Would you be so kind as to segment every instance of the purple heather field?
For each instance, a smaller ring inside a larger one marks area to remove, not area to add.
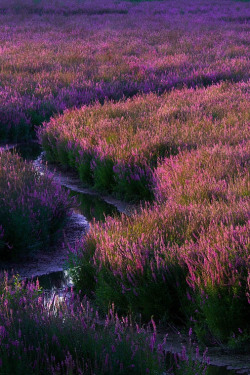
[[[250,4],[247,0],[0,0],[0,375],[131,375],[215,375],[209,366],[206,347],[234,354],[248,355],[250,351],[250,105],[249,57]],[[42,172],[30,161],[25,160],[15,151],[6,149],[7,144],[31,146],[34,141],[40,144],[44,161],[66,174],[72,174],[80,186],[133,205],[132,213],[106,216],[104,221],[90,220],[89,229],[73,243],[67,243],[64,231],[73,214],[76,201],[48,170]],[[67,266],[74,285],[71,290],[57,291],[52,297],[35,281],[22,281],[15,271],[13,276],[4,271],[1,263],[15,262],[24,263],[40,252],[49,252],[54,242],[67,249]],[[166,348],[170,326],[188,336],[180,351],[169,359]]]

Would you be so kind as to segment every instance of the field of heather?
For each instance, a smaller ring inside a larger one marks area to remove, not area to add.
[[[37,1],[37,5],[32,4],[32,0],[2,0],[0,10],[1,29],[0,34],[0,78],[1,86],[0,107],[1,125],[0,140],[28,140],[34,133],[34,128],[54,114],[73,107],[80,107],[97,101],[102,103],[110,99],[116,100],[133,96],[139,92],[147,93],[152,92],[160,93],[173,88],[208,86],[217,82],[226,80],[237,82],[248,79],[248,22],[247,10],[248,4],[231,0],[212,1],[198,0],[191,2],[183,0],[174,1],[140,2],[106,0],[57,2]]]
[[[222,350],[233,358],[238,353],[244,357],[240,370],[250,371],[249,355],[250,347],[250,102],[249,56],[250,5],[248,0],[8,0],[0,0],[0,375],[81,375],[143,374],[160,375],[222,375],[208,365],[207,350]],[[26,277],[42,275],[38,267],[39,261],[44,262],[43,253],[52,263],[55,248],[67,258],[63,266],[70,276],[71,291],[53,286],[48,290]],[[171,329],[189,338],[176,355],[169,357],[168,335]],[[24,276],[23,265],[29,270],[28,276]],[[13,277],[5,270],[12,269]]]

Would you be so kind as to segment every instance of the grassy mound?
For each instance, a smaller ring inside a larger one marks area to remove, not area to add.
[[[208,88],[175,90],[161,96],[153,94],[138,96],[129,100],[116,103],[108,102],[103,105],[98,104],[77,110],[67,111],[63,115],[54,118],[39,131],[40,140],[49,160],[60,163],[76,170],[83,182],[91,184],[96,188],[112,192],[125,199],[134,200],[144,199],[149,200],[153,198],[154,183],[152,177],[153,171],[160,158],[178,153],[182,149],[194,149],[203,145],[212,146],[216,143],[234,145],[239,143],[248,138],[247,124],[250,119],[247,109],[249,102],[247,91],[249,87],[248,83],[231,84],[223,83]]]
[[[74,276],[77,287],[88,292],[95,291],[95,297],[100,305],[106,307],[112,300],[119,307],[121,312],[129,310],[141,314],[147,320],[152,315],[158,319],[166,319],[179,323],[187,323],[191,317],[195,321],[196,333],[204,340],[213,337],[224,342],[229,342],[234,335],[249,340],[249,323],[247,317],[249,313],[249,202],[249,143],[238,146],[218,146],[181,153],[173,158],[164,160],[155,172],[156,190],[160,202],[145,208],[129,217],[124,216],[120,219],[108,218],[105,224],[94,223],[86,237],[76,248],[71,257],[72,266],[76,267]]]

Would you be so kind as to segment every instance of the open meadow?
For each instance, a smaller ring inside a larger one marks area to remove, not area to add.
[[[160,0],[0,0],[0,244],[0,375],[76,374],[217,375],[208,365],[205,348],[219,348],[232,356],[236,353],[248,356],[250,351],[250,102],[249,58],[250,4],[248,0]],[[68,253],[66,263],[73,285],[70,291],[54,291],[54,298],[36,282],[20,280],[18,268],[43,252],[49,254],[54,243]],[[74,243],[68,241],[64,231],[80,210],[76,192],[87,191],[92,205],[82,199],[81,206],[88,206],[88,215],[81,210],[81,215],[88,224],[83,234],[74,236]],[[189,336],[187,345],[169,361],[166,345],[168,338],[162,336],[172,328]],[[6,145],[25,145],[28,149],[38,142],[41,148],[33,162]],[[14,277],[8,275],[1,264],[13,264]],[[102,212],[96,217],[95,194],[99,197]],[[118,213],[121,204],[130,205],[129,213]],[[50,171],[54,168],[66,178],[59,180]],[[77,189],[64,183],[67,178],[77,182]],[[110,208],[116,201],[116,211]],[[244,367],[250,370],[249,361]]]

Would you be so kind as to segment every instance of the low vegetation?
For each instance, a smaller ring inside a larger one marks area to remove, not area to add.
[[[152,206],[145,208],[129,217],[115,218],[108,218],[104,224],[94,223],[87,235],[72,253],[71,262],[75,269],[75,280],[77,287],[90,293],[94,290],[98,303],[105,307],[113,300],[122,313],[128,310],[142,314],[146,321],[153,314],[156,319],[166,319],[179,323],[188,322],[191,316],[199,338],[209,341],[212,337],[219,341],[229,342],[232,335],[249,337],[249,325],[248,321],[249,307],[249,201],[249,142],[238,146],[222,146],[207,147],[189,152],[185,151],[174,157],[165,159],[155,172],[155,192],[159,201]],[[204,337],[206,331],[209,337]]]
[[[117,100],[137,94],[153,92],[160,93],[173,88],[207,86],[223,80],[236,81],[247,80],[249,68],[248,53],[248,33],[246,13],[246,4],[227,0],[202,0],[202,2],[169,1],[133,3],[126,1],[116,3],[112,0],[79,1],[75,0],[59,2],[55,0],[50,1],[14,0],[2,0],[0,10],[0,22],[3,26],[0,31],[1,48],[0,53],[0,80],[1,84],[0,105],[0,140],[17,141],[26,140],[35,136],[35,128],[55,114],[73,107],[79,107],[98,101],[102,103],[108,99]]]
[[[204,146],[212,146],[216,144],[227,145],[235,145],[247,139],[248,135],[247,125],[250,119],[248,110],[249,98],[247,94],[249,83],[240,83],[236,84],[222,83],[205,88],[176,90],[161,96],[151,94],[137,97],[116,103],[109,102],[66,112],[61,116],[54,118],[40,130],[39,137],[48,159],[77,170],[82,182],[94,185],[95,188],[115,193],[119,196],[131,200],[145,199],[150,200],[153,196],[154,184],[152,180],[154,170],[160,158],[176,154],[185,149],[189,150]]]
[[[206,357],[200,363],[197,358],[192,360],[184,346],[181,355],[176,356],[172,366],[166,368],[166,355],[163,342],[159,341],[153,319],[150,325],[143,328],[137,324],[133,324],[130,319],[126,317],[119,319],[112,308],[106,316],[99,316],[98,311],[92,308],[88,300],[70,292],[62,297],[49,297],[40,290],[38,283],[28,282],[30,283],[21,282],[16,278],[9,281],[6,275],[0,285],[0,372],[4,374],[23,375],[59,374],[64,375],[72,374],[101,375],[123,374],[160,375],[165,371],[170,375],[177,375],[189,372],[198,375],[206,375]]]
[[[69,264],[76,289],[52,297],[41,290],[39,284],[20,282],[17,277],[9,281],[7,275],[0,275],[0,373],[18,375],[56,374],[65,375],[151,374],[156,375],[205,375],[206,367],[201,358],[193,359],[185,346],[169,369],[164,344],[156,334],[156,323],[165,329],[166,323],[194,333],[201,345],[216,345],[248,353],[250,346],[250,246],[250,207],[249,68],[247,0],[152,1],[76,0],[1,0],[0,12],[0,142],[28,141],[37,136],[48,160],[74,172],[83,183],[100,191],[137,204],[138,209],[130,215],[105,217],[104,222],[92,220],[88,233],[69,248]],[[0,153],[0,259],[6,261],[47,249],[62,228],[70,212],[71,198],[48,174],[42,175],[16,154],[4,151]]]
[[[53,182],[52,177],[45,175],[41,176],[32,165],[27,162],[23,161],[21,157],[14,153],[3,151],[0,154],[0,255],[0,259],[18,258],[37,251],[41,249],[46,249],[59,230],[65,223],[70,211],[71,201],[67,192]]]

